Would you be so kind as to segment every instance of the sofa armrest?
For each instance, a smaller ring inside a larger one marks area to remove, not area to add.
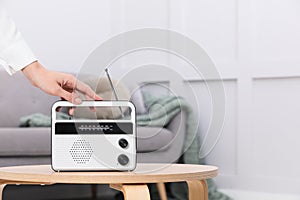
[[[180,134],[185,134],[186,124],[186,113],[183,111],[179,112],[167,125],[166,128],[172,132],[175,133],[179,133],[180,131]]]
[[[174,134],[171,145],[174,146],[180,147],[177,153],[181,153],[183,149],[185,137],[186,131],[186,113],[183,111],[181,111],[172,119],[166,127],[166,128]]]

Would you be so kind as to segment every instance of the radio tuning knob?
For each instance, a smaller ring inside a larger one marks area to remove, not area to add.
[[[129,158],[124,154],[122,154],[118,156],[118,162],[123,166],[127,165],[129,162]]]
[[[119,140],[119,145],[123,148],[129,147],[128,146],[128,141],[126,139],[122,138]]]

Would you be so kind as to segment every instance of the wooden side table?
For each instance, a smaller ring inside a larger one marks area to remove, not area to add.
[[[4,167],[0,168],[0,200],[2,200],[2,192],[6,185],[11,184],[24,184],[43,185],[60,183],[69,184],[109,184],[110,187],[123,192],[125,200],[150,200],[150,195],[146,183],[157,183],[162,198],[166,200],[166,195],[164,192],[164,182],[187,182],[189,190],[189,200],[208,200],[208,193],[206,179],[212,178],[217,176],[217,167],[212,166],[200,165],[176,164],[138,164],[136,170],[129,172],[54,172],[49,165],[40,165],[22,166]]]

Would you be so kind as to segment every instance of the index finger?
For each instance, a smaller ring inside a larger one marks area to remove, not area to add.
[[[87,96],[93,99],[98,100],[104,100],[94,92],[88,85],[84,83],[79,80],[76,81],[76,86],[75,88],[86,96]]]

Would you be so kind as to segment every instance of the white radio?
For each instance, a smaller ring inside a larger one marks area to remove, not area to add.
[[[52,107],[52,168],[56,171],[102,171],[115,170],[126,171],[135,169],[136,165],[136,127],[135,108],[133,104],[127,101],[83,101],[79,106],[65,101],[58,101]],[[62,116],[58,110],[64,110],[68,112],[69,109],[73,109],[74,114],[69,117],[66,114]],[[102,116],[109,111],[110,115]]]

